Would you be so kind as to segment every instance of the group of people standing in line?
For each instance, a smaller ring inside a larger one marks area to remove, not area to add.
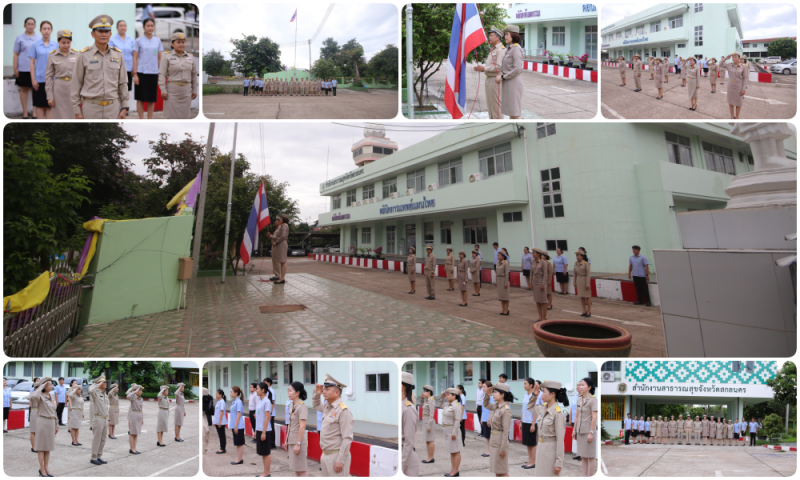
[[[701,87],[700,80],[703,76],[709,78],[711,93],[716,93],[717,78],[723,86],[726,76],[730,81],[727,92],[727,100],[729,107],[731,118],[738,120],[749,80],[749,68],[746,57],[735,52],[729,55],[722,57],[722,61],[718,64],[716,58],[704,59],[700,65],[696,57],[683,58],[676,55],[674,66],[675,74],[681,78],[681,87],[687,87],[687,92],[690,103],[689,110],[696,111],[698,104],[698,91]],[[655,86],[658,92],[657,100],[661,100],[663,96],[663,84],[669,83],[670,63],[669,58],[648,57],[647,61],[650,74],[650,80],[655,80]],[[634,55],[631,65],[636,89],[633,92],[642,92],[641,78],[644,65],[639,55]],[[623,55],[617,58],[622,87],[626,85],[626,74],[628,66]]]
[[[441,405],[442,425],[446,449],[450,457],[451,470],[444,477],[460,477],[461,451],[465,445],[466,393],[462,385],[445,389],[437,401],[432,385],[423,385],[421,394],[422,420],[418,425],[419,418],[414,378],[411,373],[403,372],[401,393],[402,409],[402,470],[406,476],[419,476],[419,464],[435,463],[436,420],[434,416],[437,408]],[[549,380],[541,382],[528,377],[523,383],[526,393],[522,401],[523,409],[521,427],[523,445],[527,447],[528,461],[520,467],[526,469],[536,468],[536,476],[550,477],[559,475],[563,467],[564,443],[566,432],[566,417],[559,405],[570,406],[566,391],[560,382]],[[487,451],[480,456],[489,458],[489,471],[499,477],[509,476],[509,439],[514,423],[510,406],[516,399],[507,383],[507,374],[501,374],[496,385],[485,379],[479,379],[476,401],[477,412],[481,422],[480,437],[486,439]],[[595,389],[593,381],[588,377],[578,383],[578,403],[572,436],[577,440],[583,476],[593,476],[596,470],[598,400],[594,395]],[[426,458],[421,461],[414,448],[418,426],[423,429],[422,437],[426,445]]]
[[[485,94],[489,117],[491,119],[503,119],[506,114],[512,119],[520,119],[522,112],[522,98],[524,91],[524,86],[520,75],[523,70],[523,50],[520,45],[521,39],[518,26],[508,25],[503,31],[492,25],[488,35],[489,53],[485,65],[479,64],[473,67],[475,71],[485,73]]]
[[[323,92],[327,96],[331,93],[336,96],[337,83],[336,79],[330,79],[326,80],[318,79],[314,80],[310,79],[302,80],[290,79],[292,80],[276,79],[261,79],[253,77],[248,77],[243,80],[243,96],[322,96]]]
[[[135,84],[134,94],[139,119],[143,119],[146,110],[148,119],[152,119],[159,88],[164,102],[164,118],[189,118],[192,100],[197,97],[198,83],[197,63],[192,55],[186,51],[186,36],[182,33],[174,33],[171,37],[172,51],[165,52],[160,38],[154,37],[155,21],[150,16],[143,20],[144,35],[135,39],[127,35],[127,23],[121,19],[116,24],[117,33],[112,38],[111,31],[114,22],[111,16],[101,14],[88,23],[95,43],[78,51],[72,47],[73,31],[68,29],[58,30],[53,41],[53,24],[45,19],[39,26],[39,34],[35,34],[36,20],[30,17],[24,20],[25,32],[16,37],[14,45],[14,73],[19,92],[24,119],[28,118],[27,104],[28,92],[32,91],[33,119],[126,119],[129,109],[129,93]]]
[[[227,398],[223,390],[217,389],[214,407],[206,412],[210,425],[214,425],[219,436],[220,448],[215,454],[227,454],[227,428],[231,431],[236,452],[236,458],[230,465],[243,465],[245,438],[245,416],[249,416],[257,455],[262,457],[263,471],[258,477],[271,477],[272,449],[276,448],[275,439],[281,436],[275,429],[275,393],[271,386],[273,380],[268,377],[264,381],[251,383],[249,387],[248,412],[244,412],[243,393],[240,387],[234,386],[230,389],[231,405],[226,418]],[[322,454],[320,461],[322,476],[337,477],[349,476],[351,459],[350,448],[353,438],[354,419],[350,410],[342,400],[341,395],[346,386],[327,374],[322,384],[316,385],[312,397],[312,408],[317,411],[317,430],[320,436],[320,447]],[[289,467],[297,477],[306,477],[308,470],[307,453],[308,449],[307,432],[308,406],[303,402],[308,398],[303,382],[293,382],[288,386],[287,393],[289,401],[286,405],[285,417],[287,426],[287,435],[280,447],[288,453]]]
[[[740,438],[745,439],[749,428],[750,436],[750,446],[756,446],[756,434],[760,425],[754,417],[749,424],[744,419],[740,422],[738,417],[735,421],[718,417],[703,415],[702,421],[698,415],[693,422],[689,416],[684,420],[683,415],[679,415],[677,421],[672,415],[668,420],[660,415],[657,417],[632,417],[629,412],[624,422],[625,432],[625,445],[633,444],[667,444],[667,438],[670,445],[674,445],[677,438],[678,445],[700,445],[701,438],[704,446],[710,441],[710,445],[729,446],[736,445]],[[746,446],[744,441],[741,446]]]
[[[64,408],[68,409],[67,429],[70,434],[72,446],[81,446],[80,436],[84,415],[84,397],[81,384],[74,379],[68,389],[62,376],[56,385],[50,377],[35,378],[28,398],[30,407],[29,422],[31,452],[38,454],[39,477],[53,477],[49,469],[50,454],[56,449],[55,438],[62,424],[62,415]],[[114,429],[119,423],[119,410],[118,384],[108,384],[104,375],[92,381],[89,391],[89,424],[93,435],[90,463],[100,466],[108,463],[102,458],[106,437],[115,441]],[[134,383],[125,394],[131,405],[128,412],[129,454],[134,455],[142,454],[137,449],[137,443],[144,421],[142,410],[142,397],[143,387]],[[168,431],[169,405],[169,387],[163,384],[158,395],[159,409],[157,425],[158,446],[163,447],[163,433]],[[185,415],[184,383],[178,383],[175,395],[175,442],[183,442],[180,433]],[[7,411],[3,415],[7,420]]]

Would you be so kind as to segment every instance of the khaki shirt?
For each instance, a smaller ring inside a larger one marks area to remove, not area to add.
[[[412,254],[408,256],[407,261],[407,273],[415,273],[416,269],[416,255]]]
[[[287,439],[287,445],[296,445],[298,436],[300,431],[300,421],[307,421],[308,415],[308,409],[302,400],[297,404],[292,403],[289,420]],[[303,445],[307,445],[307,436],[303,434],[300,444]]]
[[[486,408],[492,412],[489,425],[491,429],[490,442],[490,446],[499,447],[499,451],[507,452],[509,445],[509,433],[511,429],[512,421],[512,416],[508,402],[490,403],[490,394],[485,394],[483,401],[483,408]]]
[[[432,254],[426,255],[424,265],[424,274],[429,276],[433,274],[435,277],[436,265],[436,257]]]
[[[410,456],[413,451],[416,436],[417,416],[418,415],[416,406],[410,400],[405,400],[402,412],[402,466],[408,466]]]
[[[703,427],[703,425],[701,421],[695,421],[694,420],[693,425],[694,432],[701,432]]]
[[[84,403],[83,394],[77,396],[75,392],[70,392],[68,396],[70,400],[71,408],[70,410],[79,411],[83,411]]]
[[[633,66],[634,74],[640,75],[643,68],[643,64],[640,60],[636,60],[635,62],[634,60]]]
[[[62,53],[59,48],[49,52],[46,69],[46,79],[45,88],[48,101],[54,99],[54,87],[56,81],[71,81],[73,76],[78,55],[78,51],[74,49],[70,49],[66,55]]]
[[[273,234],[273,240],[276,246],[281,243],[286,241],[288,238],[289,230],[288,225],[284,224],[281,224],[277,231]]]
[[[423,406],[423,417],[422,422],[426,429],[432,429],[435,423],[434,413],[437,407],[437,401],[435,397],[431,397],[426,401],[424,401]]]
[[[133,392],[127,396],[127,397],[130,402],[130,407],[129,412],[142,412],[143,401],[142,397],[138,396],[135,392]]]
[[[35,397],[38,402],[38,413],[37,426],[40,426],[44,424],[44,420],[41,418],[51,419],[55,424],[56,428],[58,428],[58,422],[56,410],[57,406],[56,401],[49,393],[45,393],[43,389],[41,390],[37,389],[30,397]]]
[[[677,430],[677,423],[675,420],[671,420],[668,424],[668,429],[671,434],[676,432]]]
[[[169,51],[162,54],[161,62],[159,66],[159,76],[158,83],[162,93],[166,92],[166,84],[168,80],[171,83],[191,83],[192,89],[192,93],[196,94],[198,92],[197,69],[197,65],[192,56],[184,51],[183,55],[179,56],[175,51]]]
[[[101,53],[96,44],[83,48],[79,53],[76,62],[72,84],[71,97],[74,114],[81,114],[80,105],[83,98],[102,100],[118,100],[120,109],[128,107],[129,93],[127,87],[127,73],[123,53],[115,47],[108,47],[105,54]]]
[[[183,407],[185,403],[185,400],[184,393],[176,390],[175,394],[175,398],[176,406],[179,407]]]
[[[106,393],[96,384],[94,384],[89,387],[89,394],[94,412],[94,416],[108,418],[108,399]]]
[[[679,431],[683,430],[684,426],[684,420],[681,419],[677,421],[677,428]]]
[[[576,433],[583,434],[594,433],[591,428],[592,412],[598,412],[599,408],[597,398],[593,395],[588,398],[579,395],[576,407],[577,418],[576,419]],[[595,429],[597,428],[597,424],[595,424]]]
[[[160,391],[157,397],[158,401],[158,405],[160,409],[165,409],[169,410],[169,401],[168,394],[164,395],[162,395]]]
[[[451,253],[447,255],[445,261],[445,266],[447,267],[447,271],[452,273],[453,268],[455,265],[455,259],[454,255]]]
[[[462,405],[456,400],[448,403],[445,399],[443,409],[442,425],[444,428],[444,435],[460,435],[460,423],[462,415]]]
[[[490,49],[489,55],[486,60],[486,63],[484,67],[484,72],[487,77],[496,77],[501,75],[503,61],[506,51],[505,46],[501,43],[496,46],[491,46]]]
[[[353,426],[354,420],[351,412],[340,398],[331,403],[322,404],[320,400],[321,395],[315,393],[312,398],[312,404],[314,409],[323,413],[322,425],[318,426],[320,434],[320,447],[323,451],[338,450],[337,463],[345,464],[353,438]]]
[[[560,407],[555,403],[547,409],[546,404],[532,407],[536,410],[532,410],[537,416],[537,432],[539,436],[539,442],[550,441],[555,441],[556,445],[556,455],[554,467],[563,467],[564,449],[564,438],[566,430],[566,421],[565,416]],[[529,406],[535,402],[535,397],[532,396]]]
[[[118,391],[116,390],[112,393],[108,394],[108,400],[109,406],[119,406],[119,402]]]

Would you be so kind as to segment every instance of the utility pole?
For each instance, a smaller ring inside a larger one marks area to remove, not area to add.
[[[194,295],[197,274],[199,269],[199,260],[206,198],[208,183],[208,178],[211,155],[213,144],[213,139],[215,127],[215,123],[211,122],[209,128],[208,139],[206,147],[199,199],[197,206],[195,230],[194,234],[192,254],[193,261],[192,282],[192,295]]]
[[[238,122],[234,124],[233,147],[231,157],[231,165],[228,197],[226,219],[226,227],[225,232],[223,253],[222,272],[222,278],[221,283],[225,283],[227,266],[227,257],[230,222],[232,203],[232,189],[234,177],[234,171],[236,155],[236,143],[238,124]]]
[[[406,4],[406,54],[407,96],[409,119],[414,119],[414,101],[415,97],[413,87],[413,31],[413,25],[412,21],[413,11],[413,7],[411,3]]]

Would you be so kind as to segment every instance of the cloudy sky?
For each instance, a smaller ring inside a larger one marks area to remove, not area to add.
[[[795,7],[789,3],[739,3],[739,13],[744,36],[743,40],[750,40],[766,38],[789,37],[797,37],[797,16]],[[602,7],[601,22],[603,26],[612,24],[626,17],[650,7],[651,5],[620,3],[611,3]]]
[[[280,181],[289,182],[288,192],[290,197],[299,201],[301,219],[315,221],[320,213],[328,212],[328,201],[319,195],[319,184],[356,168],[350,150],[353,143],[363,137],[363,122],[319,123],[269,123],[239,122],[237,139],[237,153],[244,153],[251,165],[251,169],[255,174],[268,173]],[[122,127],[130,134],[136,136],[136,141],[125,153],[125,157],[134,162],[136,172],[143,175],[147,173],[142,160],[151,156],[148,140],[157,140],[161,132],[169,133],[171,141],[176,142],[185,138],[185,133],[191,133],[195,140],[206,140],[210,123],[190,122],[183,124],[171,122],[125,122]],[[387,137],[397,142],[400,150],[456,126],[451,123],[416,123],[412,125],[386,123]],[[215,127],[214,144],[223,151],[230,151],[232,147],[234,123],[230,122],[218,122]],[[261,135],[262,130],[264,135],[264,148],[262,152]],[[330,146],[330,160],[326,159]]]
[[[249,4],[221,3],[205,5],[201,16],[202,46],[204,52],[214,49],[221,52],[229,59],[233,45],[227,42],[230,38],[242,38],[242,34],[268,38],[277,43],[294,42],[297,21],[297,41],[310,39],[318,29],[328,8],[328,4],[275,4],[254,2]],[[347,4],[337,3],[311,46],[312,60],[317,60],[324,40],[332,36],[341,46],[354,37],[364,48],[366,60],[370,59],[388,44],[399,45],[399,15],[397,7],[391,4]],[[309,68],[308,45],[297,46],[297,68]],[[294,64],[295,47],[281,47],[281,62],[289,67]],[[296,8],[298,12],[296,21],[289,23]]]

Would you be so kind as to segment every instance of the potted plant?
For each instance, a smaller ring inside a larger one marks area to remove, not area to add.
[[[590,54],[586,53],[579,57],[578,56],[578,60],[580,64],[580,68],[582,69],[586,69],[586,64],[589,58],[589,55]]]
[[[356,248],[354,245],[350,245],[349,250],[349,257],[351,258],[355,256],[356,256],[357,250],[356,252]]]
[[[557,53],[556,56],[557,56],[559,60],[558,62],[559,66],[564,66],[565,64],[565,58],[566,58],[565,54],[561,53]]]
[[[553,57],[557,56],[557,53],[547,50],[546,53],[546,55],[548,59],[548,63],[551,65],[555,64],[555,62],[553,59]]]
[[[544,59],[541,60],[541,63],[544,64],[548,64],[548,63],[550,60],[550,53],[546,48],[543,53]]]
[[[573,67],[573,59],[576,58],[572,52],[569,52],[566,54],[567,62],[566,66],[569,67]]]
[[[374,251],[376,258],[381,259],[383,259],[382,248],[382,247],[378,246]]]

